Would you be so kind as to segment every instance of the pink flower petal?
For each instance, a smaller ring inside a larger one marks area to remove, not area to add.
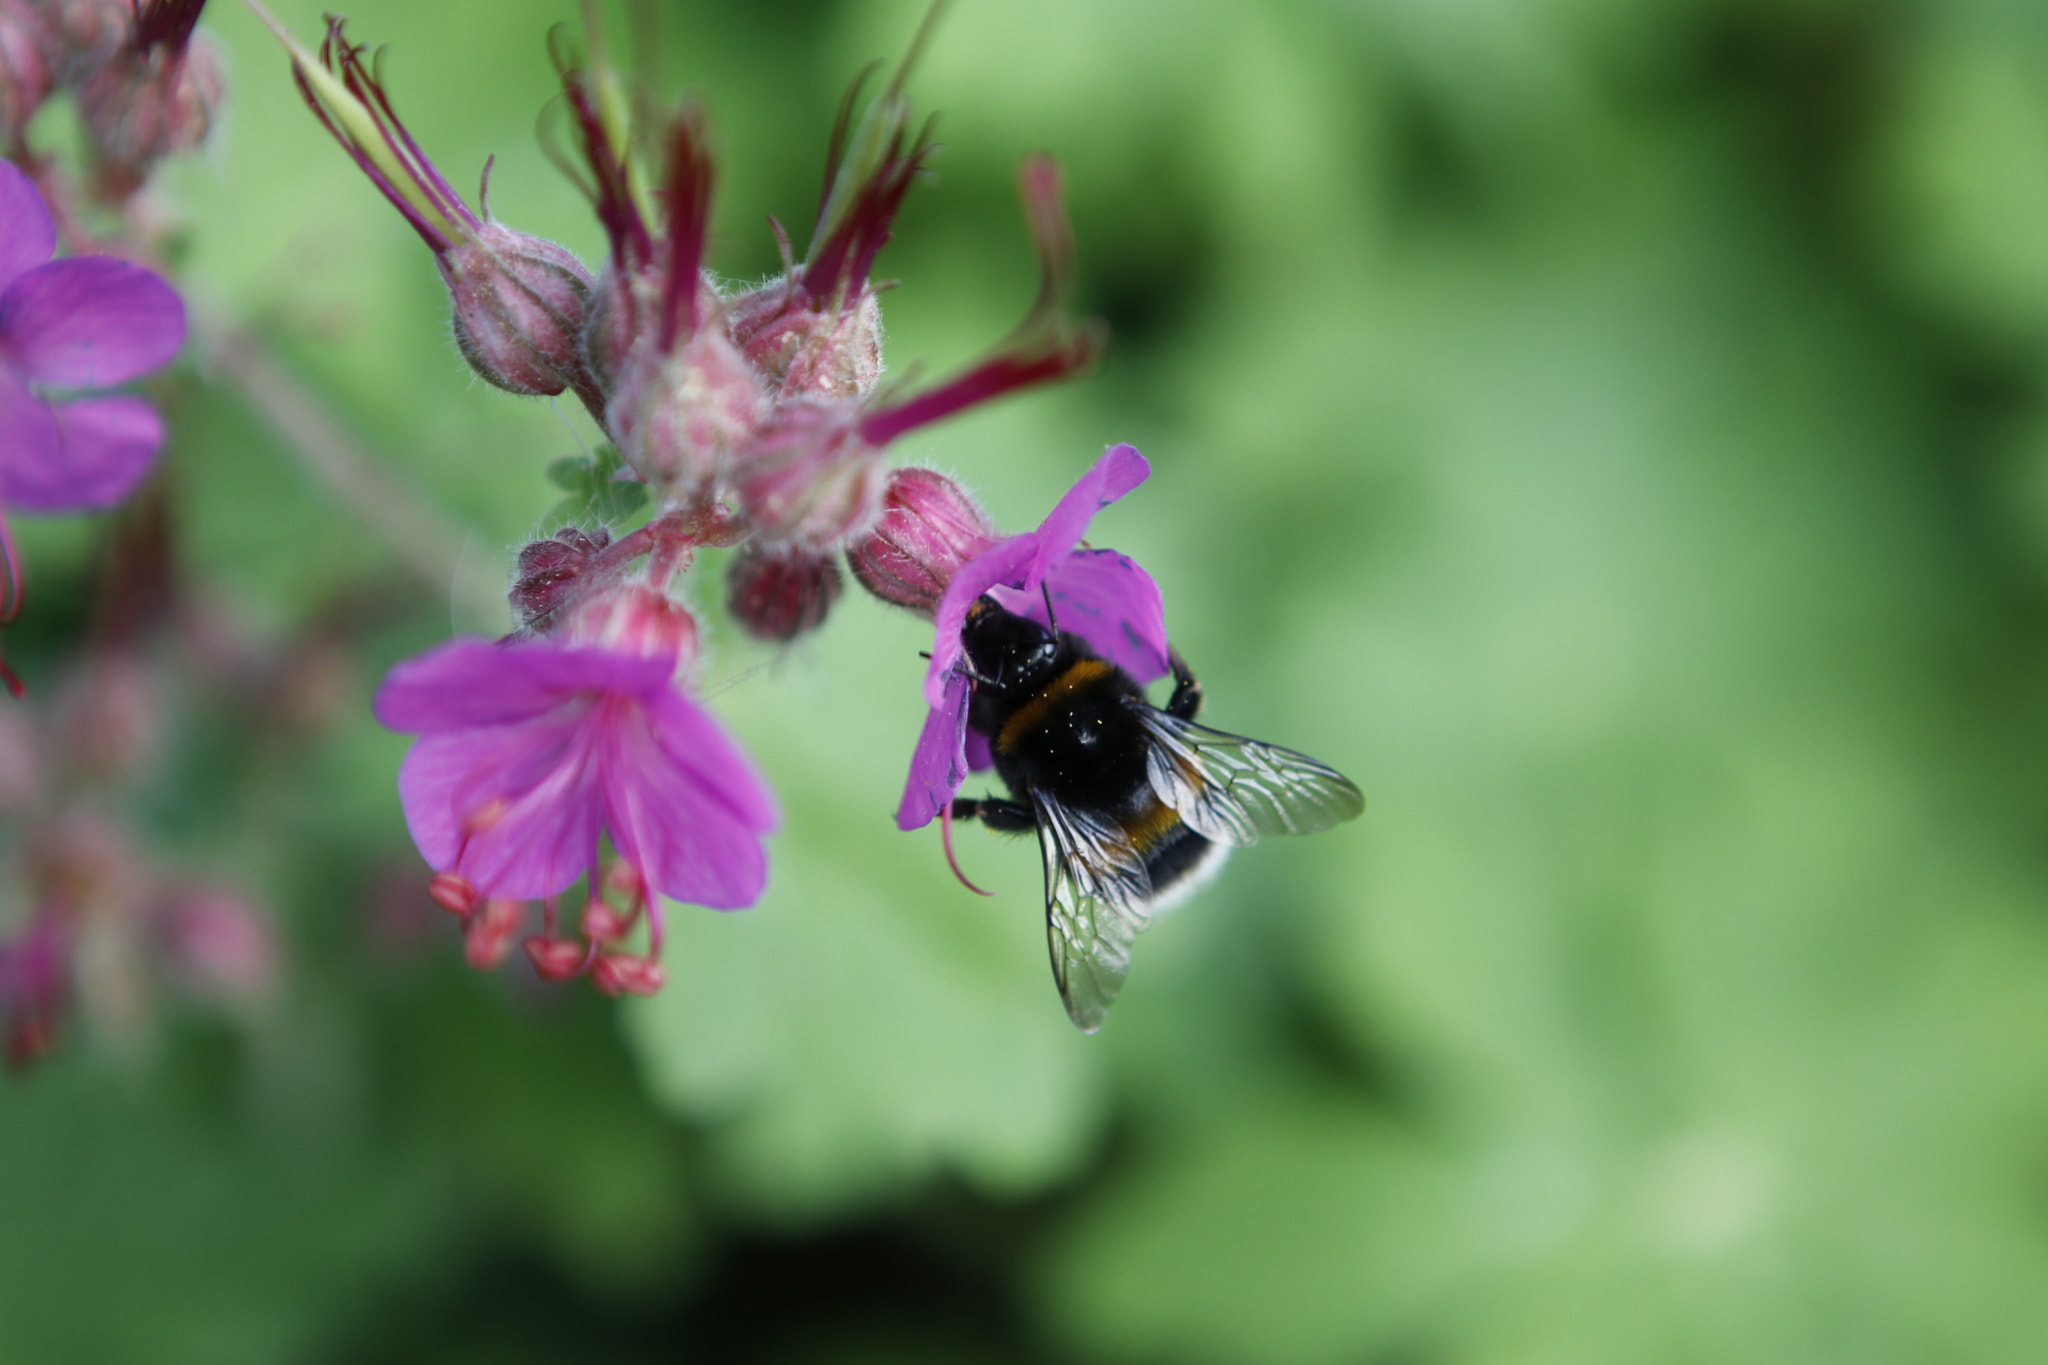
[[[567,649],[550,646],[499,645],[480,639],[454,640],[392,668],[373,702],[375,715],[385,727],[402,732],[431,733],[457,728],[506,724],[537,716],[580,691],[602,691],[642,697],[656,697],[666,690],[673,668],[673,659],[625,655],[599,649]]]
[[[596,853],[602,804],[598,788],[599,766],[592,750],[599,731],[588,710],[563,720],[480,728],[426,736],[415,744],[400,767],[399,788],[410,831],[429,865],[464,876],[485,896],[521,900],[557,894],[588,870]]]
[[[940,701],[929,710],[914,752],[905,791],[897,815],[898,828],[906,831],[920,828],[937,818],[965,780],[969,772],[966,750],[969,679],[959,673],[949,673],[945,678]]]
[[[1109,449],[1062,498],[1037,530],[1037,552],[1021,588],[1033,589],[1057,563],[1066,557],[1085,535],[1094,515],[1143,483],[1149,475],[1149,463],[1132,445],[1120,444]]]
[[[1000,542],[960,567],[949,582],[936,611],[934,647],[924,686],[927,703],[937,707],[961,652],[960,634],[971,606],[983,593],[1000,584],[1018,585],[1037,550],[1036,538],[1028,533]]]
[[[0,160],[0,291],[4,291],[17,277],[49,260],[55,249],[56,237],[54,224],[42,196],[28,176],[10,162]]]
[[[103,510],[122,502],[149,473],[166,434],[161,418],[147,401],[132,396],[110,396],[48,406],[58,437],[55,449],[37,452],[33,445],[0,450],[0,494],[10,506],[45,513]]]
[[[677,693],[649,711],[639,709],[608,729],[605,790],[607,825],[622,857],[642,870],[652,888],[668,898],[720,909],[742,909],[760,899],[768,869],[759,837],[777,822],[774,802],[748,760],[706,712]]]
[[[62,436],[50,406],[31,391],[4,366],[0,364],[0,502],[11,501],[16,483],[32,488],[48,481],[48,470],[62,460]]]
[[[0,296],[0,352],[31,383],[61,387],[96,387],[122,383],[168,363],[182,344],[186,328],[183,304],[175,290],[152,271],[129,262],[106,256],[79,256],[48,262],[22,274]]]
[[[1053,566],[1044,581],[1051,594],[1060,630],[1078,635],[1099,655],[1143,683],[1164,676],[1170,669],[1161,593],[1154,579],[1130,558],[1110,549],[1078,550]],[[1043,594],[998,587],[990,592],[1005,609],[1049,626]]]

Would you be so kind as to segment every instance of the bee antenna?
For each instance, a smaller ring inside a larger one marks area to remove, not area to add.
[[[1041,580],[1041,590],[1048,617],[1048,627],[1052,634],[1057,638],[1059,631],[1048,582]]]

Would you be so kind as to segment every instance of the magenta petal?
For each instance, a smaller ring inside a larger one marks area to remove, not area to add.
[[[942,693],[961,654],[960,634],[972,604],[993,586],[1019,584],[1028,565],[1037,551],[1036,538],[1028,533],[998,543],[958,568],[947,586],[936,611],[934,647],[924,686],[926,700],[934,707],[941,705]]]
[[[51,407],[19,381],[4,365],[0,365],[0,502],[12,502],[17,488],[32,489],[50,482],[51,470],[62,468],[62,435]]]
[[[186,325],[183,305],[175,290],[152,271],[119,258],[81,255],[50,262],[19,276],[0,296],[0,349],[29,382],[58,387],[95,387],[122,383],[168,363],[183,342]]]
[[[1164,676],[1170,669],[1162,597],[1155,580],[1133,560],[1111,549],[1078,550],[1054,565],[1043,581],[1053,600],[1060,630],[1078,635],[1098,654],[1143,683]],[[1043,595],[998,587],[991,594],[1009,611],[1049,625]]]
[[[606,730],[605,795],[608,827],[621,856],[641,870],[655,891],[671,899],[722,909],[738,909],[755,903],[765,887],[767,864],[760,837],[779,822],[774,800],[748,758],[705,710],[681,694],[671,693],[653,707],[623,715]]]
[[[1037,553],[1022,588],[1035,588],[1040,580],[1083,539],[1094,515],[1143,483],[1149,475],[1149,464],[1133,446],[1120,444],[1109,449],[1059,501],[1037,531]]]
[[[466,727],[499,725],[537,716],[580,691],[605,691],[646,698],[662,694],[673,670],[673,659],[622,655],[599,649],[564,649],[551,646],[503,646],[479,639],[454,640],[391,668],[372,707],[379,722],[400,732],[426,733]]]
[[[415,743],[400,769],[399,789],[409,828],[428,865],[465,876],[483,895],[523,900],[557,894],[588,870],[597,847],[602,800],[597,788],[598,766],[591,751],[596,730],[589,711],[557,722],[489,727],[428,736]]]
[[[969,772],[981,772],[989,769],[994,765],[990,738],[978,730],[968,727],[965,732],[964,756]]]
[[[4,291],[17,277],[49,260],[55,249],[56,238],[54,222],[41,195],[30,178],[11,162],[0,160],[0,291]]]
[[[10,506],[45,513],[102,510],[122,502],[149,472],[165,434],[161,418],[147,401],[129,396],[112,396],[55,405],[49,408],[58,434],[57,449],[34,459],[26,449],[0,451],[0,489]]]
[[[906,831],[923,827],[939,815],[949,804],[968,774],[966,753],[968,680],[957,672],[946,677],[940,703],[929,711],[913,755],[905,791],[897,815],[898,828]]]

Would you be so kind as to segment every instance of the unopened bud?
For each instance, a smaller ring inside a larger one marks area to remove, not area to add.
[[[628,360],[606,407],[606,420],[625,462],[663,496],[686,501],[715,481],[750,440],[765,411],[767,401],[758,378],[720,328],[706,326],[665,353],[647,344]]]
[[[840,547],[870,529],[882,511],[887,472],[880,450],[865,441],[859,433],[857,404],[803,400],[779,406],[771,423],[758,434],[729,480],[745,516],[768,542],[822,552]]]
[[[21,0],[0,0],[0,146],[19,146],[31,120],[55,88],[55,73],[44,50],[47,40],[37,15]]]
[[[526,938],[523,946],[539,975],[550,981],[564,981],[582,972],[587,953],[582,945],[571,939],[554,939],[538,936]]]
[[[428,894],[441,908],[458,915],[467,915],[477,903],[479,897],[475,887],[459,874],[443,872],[435,875],[429,883]]]
[[[223,92],[219,56],[210,44],[196,37],[181,48],[162,47],[147,51],[127,46],[90,74],[79,87],[77,99],[80,116],[100,157],[103,184],[115,198],[124,198],[138,188],[159,159],[200,145],[210,129]]]
[[[570,251],[550,241],[488,221],[435,257],[450,294],[455,338],[464,358],[484,381],[516,394],[553,396],[569,388],[592,388],[583,360],[582,341],[593,276]]]
[[[601,954],[592,966],[591,975],[594,984],[604,993],[614,997],[624,994],[650,996],[659,991],[665,981],[665,971],[659,963],[637,956],[618,954]]]
[[[735,620],[754,638],[783,643],[820,625],[843,590],[842,579],[833,557],[803,550],[777,550],[750,546],[732,559],[728,567],[728,607]]]
[[[858,302],[842,311],[828,302],[817,304],[794,281],[778,278],[741,295],[729,304],[729,325],[733,341],[778,399],[806,397],[863,398],[872,392],[882,372],[882,327],[879,301],[873,292],[864,290]]]
[[[492,970],[500,966],[509,954],[525,919],[523,902],[494,898],[484,901],[469,914],[464,925],[465,957],[470,966],[478,970]]]
[[[621,653],[643,656],[674,656],[679,677],[686,677],[698,654],[698,626],[689,610],[645,582],[622,584],[578,606],[566,632],[568,644],[597,646]]]
[[[847,551],[848,565],[862,585],[880,599],[928,615],[933,613],[958,567],[997,543],[993,525],[965,488],[941,473],[920,467],[903,467],[890,473],[882,516],[872,531]]]
[[[524,629],[543,630],[554,612],[575,595],[599,554],[610,545],[610,533],[601,527],[587,533],[576,528],[565,528],[550,538],[528,544],[520,551],[515,581],[507,596]]]

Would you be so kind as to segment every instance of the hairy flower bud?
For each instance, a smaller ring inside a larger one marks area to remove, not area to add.
[[[47,41],[45,55],[59,84],[77,84],[114,55],[133,35],[136,13],[132,0],[28,0],[27,7],[41,19]]]
[[[520,551],[515,579],[508,597],[522,628],[538,632],[546,630],[554,612],[567,602],[583,585],[582,580],[611,539],[608,531],[601,527],[587,533],[575,528],[564,528],[550,538],[528,544]]]
[[[841,575],[834,560],[826,555],[798,550],[779,550],[750,546],[732,559],[728,567],[728,608],[735,619],[753,638],[782,643],[819,626],[843,590]]]
[[[887,474],[882,452],[859,433],[859,409],[853,404],[812,400],[782,404],[755,438],[728,480],[743,513],[768,543],[817,551],[835,549],[868,530],[881,513]]]
[[[729,325],[733,341],[778,400],[806,397],[865,398],[872,392],[883,370],[880,302],[872,292],[863,293],[857,304],[844,310],[811,302],[799,283],[785,278],[771,281],[735,298],[729,306]]]
[[[846,552],[850,569],[865,588],[880,599],[931,616],[957,568],[996,543],[995,528],[970,494],[955,481],[933,470],[907,466],[891,472],[881,518],[872,531]]]
[[[571,388],[596,390],[583,364],[582,339],[593,278],[579,259],[556,243],[488,221],[435,258],[450,293],[455,340],[472,369],[488,383],[516,394],[553,396]]]
[[[77,99],[80,116],[100,158],[103,184],[115,197],[124,197],[138,188],[159,159],[200,145],[210,129],[222,95],[222,70],[216,50],[202,39],[195,38],[181,47],[126,47],[91,73],[79,86]]]
[[[759,381],[720,328],[705,327],[669,351],[644,345],[629,360],[606,409],[606,419],[624,461],[664,497],[685,502],[712,486],[750,439],[767,406]]]

